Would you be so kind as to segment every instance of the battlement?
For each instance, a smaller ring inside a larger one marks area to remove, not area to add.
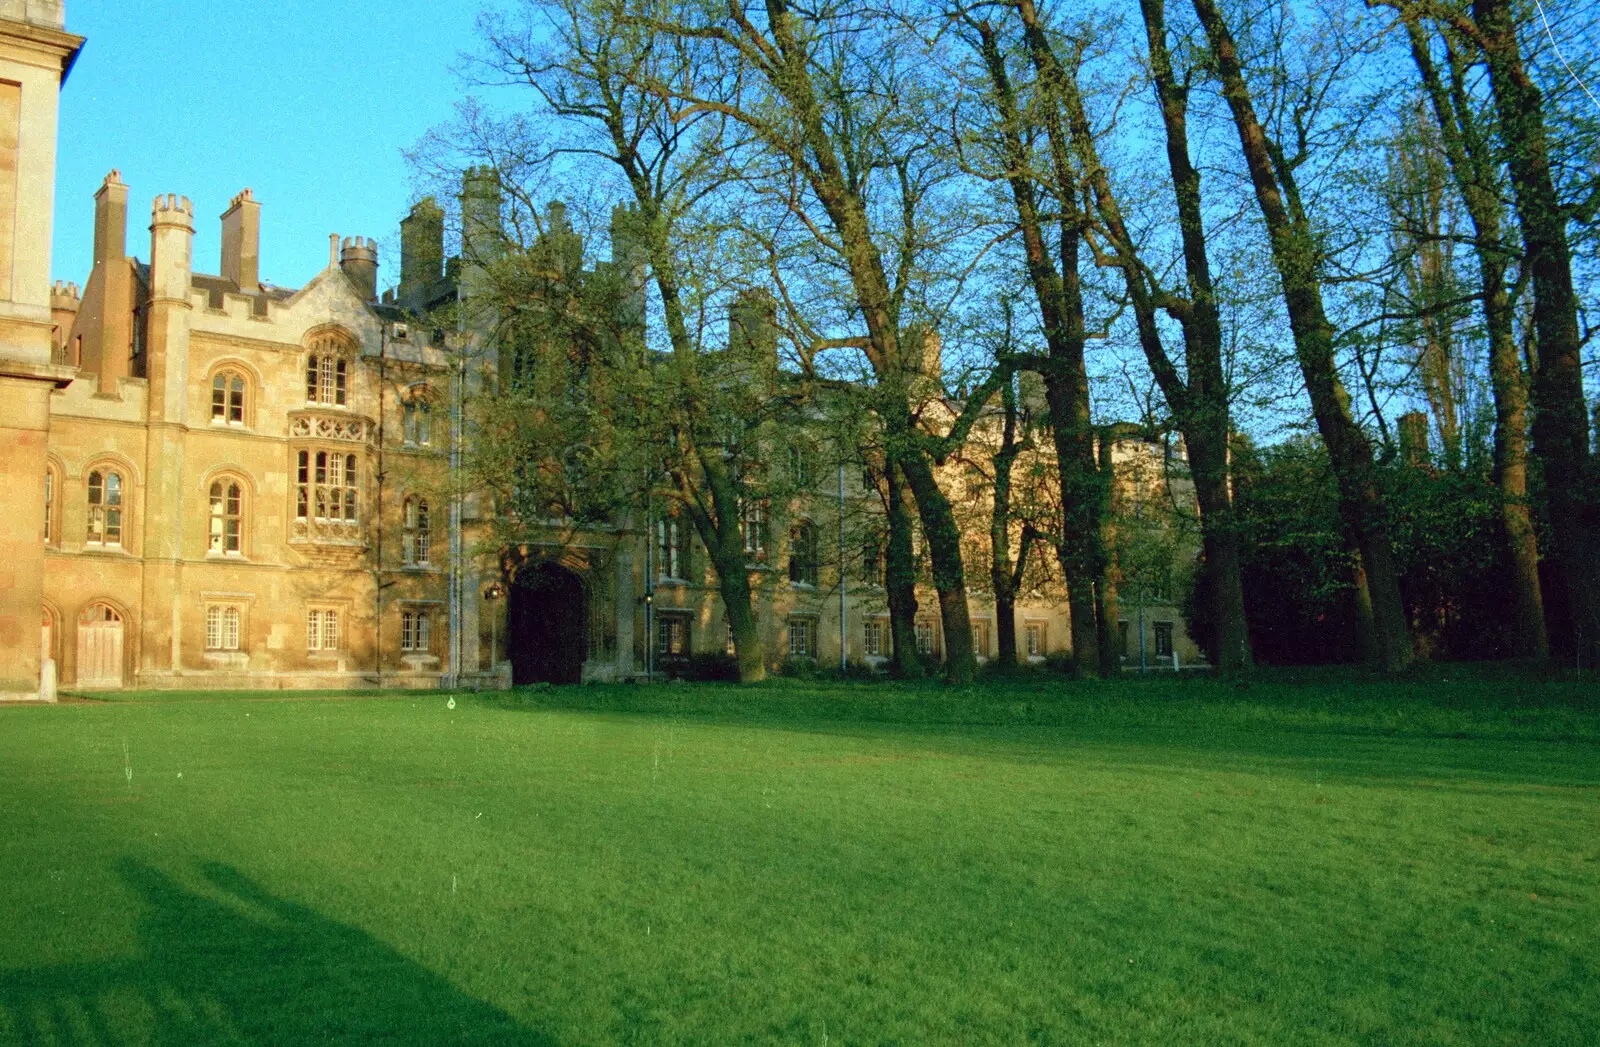
[[[80,287],[77,283],[57,280],[52,283],[51,292],[51,308],[60,308],[77,309],[81,299],[81,292]]]
[[[4,18],[58,30],[64,27],[65,17],[63,0],[0,0],[0,18]]]
[[[123,185],[120,176],[120,169],[114,168],[105,175],[102,184],[103,186],[114,185]]]
[[[168,220],[174,220],[179,215],[192,220],[194,213],[194,208],[192,202],[188,197],[170,193],[157,195],[153,200],[152,209],[153,216],[159,220],[164,217]]]
[[[377,255],[378,246],[375,239],[359,236],[343,238],[341,246],[341,257],[357,254],[370,255],[374,260]]]
[[[230,209],[237,207],[242,203],[253,201],[253,192],[249,187],[245,187],[242,191],[231,198],[230,205]]]

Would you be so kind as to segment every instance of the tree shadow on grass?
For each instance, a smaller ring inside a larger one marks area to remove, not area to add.
[[[0,971],[0,1044],[297,1044],[301,1043],[472,1044],[553,1047],[554,1040],[525,1028],[505,1012],[465,994],[438,975],[363,932],[271,894],[230,866],[211,864],[203,869],[209,882],[230,899],[225,902],[191,892],[159,870],[127,858],[116,869],[146,906],[139,929],[141,956],[99,962]]]

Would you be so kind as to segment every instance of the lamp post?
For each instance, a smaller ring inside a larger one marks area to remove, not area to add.
[[[490,670],[494,675],[498,684],[497,657],[497,623],[493,608],[493,604],[506,596],[506,588],[498,581],[494,581],[482,593],[484,601],[490,604],[491,639],[490,664]]]

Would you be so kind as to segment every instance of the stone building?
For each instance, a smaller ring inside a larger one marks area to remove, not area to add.
[[[466,488],[461,454],[470,437],[471,405],[507,377],[480,264],[502,249],[499,190],[490,171],[467,171],[461,193],[463,258],[445,259],[443,210],[426,199],[402,222],[399,284],[380,297],[377,244],[365,237],[330,237],[328,265],[301,289],[262,282],[259,250],[263,205],[243,189],[215,224],[215,272],[197,262],[195,209],[186,197],[162,193],[149,206],[148,245],[128,241],[130,189],[113,170],[95,193],[93,269],[81,283],[48,282],[56,94],[83,40],[63,31],[60,2],[0,0],[0,469],[7,511],[0,516],[0,698],[50,697],[54,686],[223,689],[496,686],[536,680],[623,679],[684,666],[691,654],[724,651],[728,633],[708,560],[687,523],[655,503],[579,529],[555,520],[509,544],[494,540],[492,497]],[[770,449],[796,481],[751,511],[745,536],[766,660],[879,663],[889,654],[887,613],[869,541],[878,491],[859,467],[837,467],[855,453],[820,432]],[[1042,660],[1069,641],[1064,599],[1045,581],[1019,599],[1017,637],[1021,658]],[[1157,640],[1189,662],[1195,652],[1170,604],[1149,608]],[[943,645],[932,589],[921,595],[918,645],[937,658]],[[997,641],[992,608],[974,591],[972,628],[980,657]],[[642,289],[623,293],[616,308],[644,351]],[[554,214],[548,248],[582,263],[582,243]],[[626,250],[614,247],[613,272],[633,273]]]

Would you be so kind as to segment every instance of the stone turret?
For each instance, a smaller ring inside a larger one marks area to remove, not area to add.
[[[485,263],[499,256],[504,239],[501,215],[503,198],[499,174],[492,166],[469,167],[463,175],[461,201],[462,225],[462,253],[464,261],[469,265]]]
[[[645,324],[646,306],[645,288],[648,253],[639,224],[640,220],[637,206],[617,205],[612,212],[610,225],[612,262],[620,278],[618,318],[625,326],[641,327]]]
[[[378,250],[376,241],[366,237],[356,236],[343,238],[339,261],[340,267],[362,297],[369,301],[377,299]]]
[[[233,198],[228,209],[221,215],[222,233],[220,272],[223,277],[235,283],[241,293],[253,295],[260,291],[259,277],[260,204],[253,199],[252,189],[246,188]]]
[[[401,300],[410,300],[443,276],[443,234],[444,212],[432,196],[420,200],[401,222],[401,270],[398,294]]]
[[[149,416],[152,421],[183,422],[185,393],[188,380],[188,357],[192,275],[192,245],[194,230],[194,206],[189,198],[173,194],[157,195],[152,202],[150,282],[150,302],[147,321]]]
[[[67,344],[81,306],[81,297],[79,284],[56,280],[52,285],[50,299],[51,318],[53,327],[52,348],[52,360],[57,363],[74,365],[78,362]]]

